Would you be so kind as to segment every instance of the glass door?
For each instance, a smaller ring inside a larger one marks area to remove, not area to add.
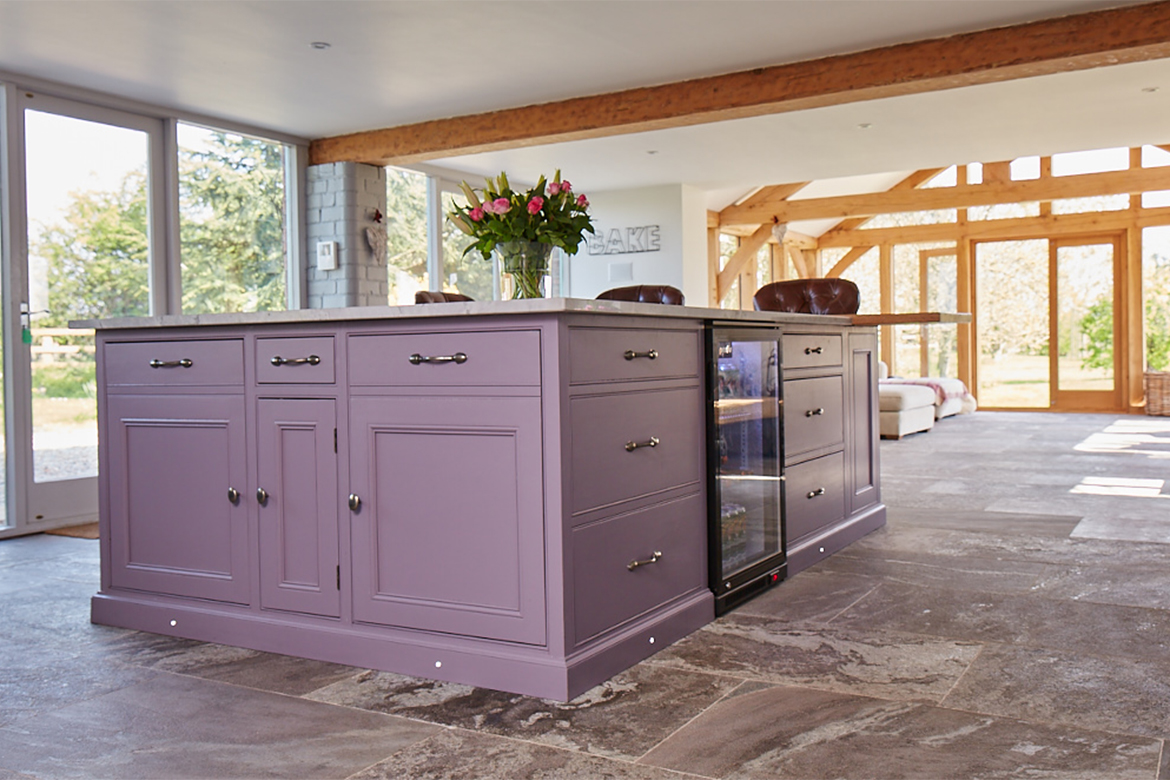
[[[69,320],[150,314],[151,209],[148,204],[151,154],[160,152],[161,122],[26,93],[22,99],[24,154],[26,265],[19,271],[23,283],[7,291],[6,304],[20,308],[20,335],[8,340],[16,370],[9,384],[10,401],[17,403],[12,443],[18,434],[27,457],[17,459],[22,484],[27,485],[22,522],[27,527],[45,528],[97,517],[97,447],[94,332],[68,328]]]
[[[1054,239],[1050,242],[1051,296],[1054,302],[1051,318],[1050,351],[1050,370],[1053,377],[1053,408],[1065,410],[1113,410],[1119,407],[1117,375],[1117,326],[1115,320],[1115,267],[1120,251],[1120,238],[1104,237],[1097,239]]]
[[[711,343],[715,358],[711,392],[713,398],[712,447],[713,494],[712,511],[712,583],[718,598],[726,601],[733,593],[783,565],[783,534],[781,514],[782,463],[783,459],[778,371],[779,345],[775,333],[768,331],[756,335],[742,329],[715,330]]]

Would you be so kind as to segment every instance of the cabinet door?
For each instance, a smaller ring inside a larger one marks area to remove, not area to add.
[[[880,501],[880,479],[877,380],[877,339],[873,334],[849,334],[851,364],[849,368],[850,397],[849,426],[847,441],[849,489],[847,511],[851,514]]]
[[[116,395],[108,397],[109,463],[104,464],[108,483],[110,516],[111,584],[116,587],[244,604],[250,603],[247,504],[242,495],[233,500],[231,490],[243,492],[247,482],[243,396],[186,396]]]
[[[338,560],[338,506],[335,402],[331,399],[262,399],[257,402],[258,486],[268,496],[259,507],[260,593],[261,607],[336,617],[340,615]]]
[[[365,397],[351,399],[351,489],[363,502],[352,516],[354,616],[359,621],[541,645],[546,642],[541,423],[541,399],[534,397]]]

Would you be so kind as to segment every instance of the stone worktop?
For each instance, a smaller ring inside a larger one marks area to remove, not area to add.
[[[226,313],[132,317],[70,321],[70,327],[106,330],[148,328],[283,324],[385,319],[482,317],[581,312],[606,314],[759,323],[814,323],[838,326],[851,324],[851,317],[731,310],[697,307],[572,298],[539,299],[390,306],[354,307],[323,309],[307,309],[246,313]]]

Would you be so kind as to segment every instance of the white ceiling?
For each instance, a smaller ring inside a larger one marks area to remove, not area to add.
[[[1134,3],[1123,0],[277,0],[224,2],[200,0],[0,0],[0,71],[95,90],[163,107],[307,139],[650,85]],[[869,174],[1089,148],[1170,142],[1170,59],[744,120],[433,161],[452,170],[487,175],[503,170],[523,182],[559,166],[581,191],[681,182],[706,190],[709,208],[720,208],[760,184]],[[310,47],[313,40],[331,44],[325,51]]]

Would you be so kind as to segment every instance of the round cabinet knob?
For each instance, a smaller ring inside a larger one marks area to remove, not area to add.
[[[266,506],[268,501],[269,497],[268,493],[262,488],[258,488],[256,492],[256,496],[258,503],[262,506]]]
[[[361,506],[361,500],[359,496],[355,494],[351,493],[348,498],[348,505],[351,510],[355,512],[359,510]]]
[[[240,494],[238,490],[233,487],[229,487],[227,493],[230,504],[237,505],[240,500]]]

